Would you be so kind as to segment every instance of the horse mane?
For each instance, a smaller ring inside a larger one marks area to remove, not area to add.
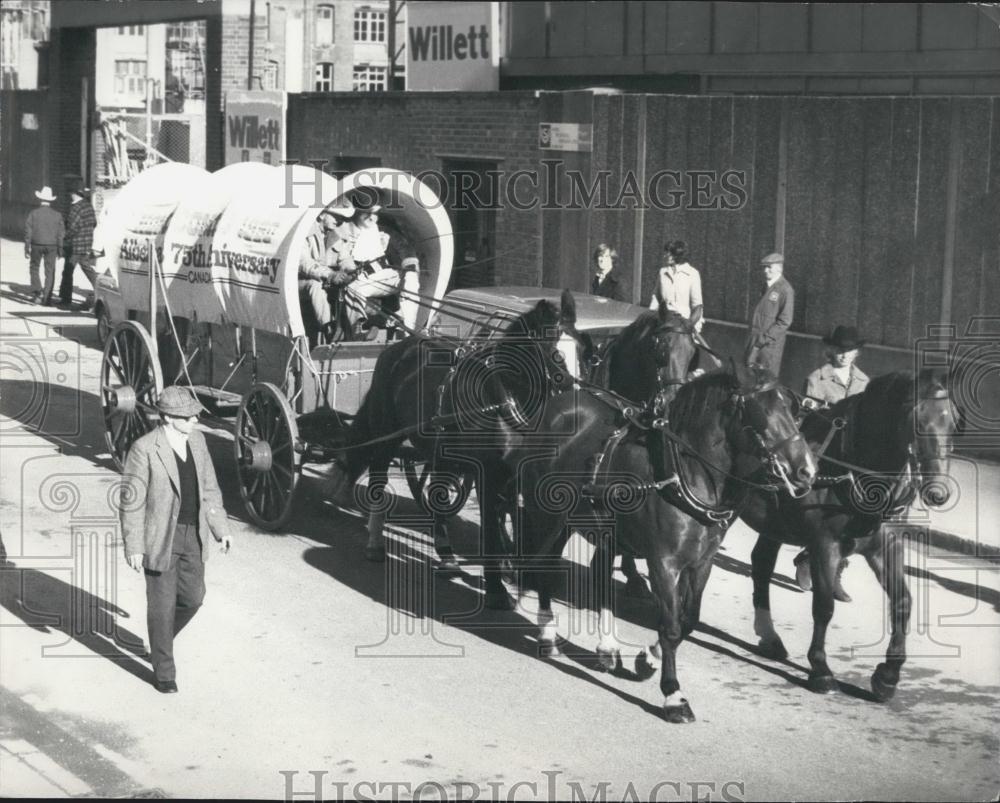
[[[709,416],[713,416],[739,387],[739,381],[734,375],[726,371],[722,370],[705,374],[681,386],[670,405],[669,418],[671,428],[675,433],[699,428],[704,425]]]
[[[690,331],[690,324],[684,316],[674,311],[655,311],[647,310],[641,314],[616,336],[607,347],[608,380],[612,387],[619,386],[623,371],[627,371],[628,379],[625,384],[632,385],[632,378],[642,390],[645,397],[655,393],[658,386],[656,356],[654,351],[648,345],[659,331]]]
[[[499,339],[502,341],[523,340],[528,337],[532,340],[543,341],[550,339],[557,330],[560,319],[560,312],[558,307],[549,300],[542,299],[533,308],[513,319],[503,330]]]

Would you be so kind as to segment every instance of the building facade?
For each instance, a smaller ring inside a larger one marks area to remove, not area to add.
[[[647,92],[782,94],[926,95],[935,94],[994,94],[1000,92],[1000,10],[991,4],[892,3],[649,2],[636,0],[621,2],[509,2],[509,24],[500,88],[569,89],[600,86]]]
[[[40,61],[44,60],[49,36],[49,0],[5,0],[0,7],[0,89],[17,89],[32,90],[42,88],[45,82],[44,71],[40,72]]]

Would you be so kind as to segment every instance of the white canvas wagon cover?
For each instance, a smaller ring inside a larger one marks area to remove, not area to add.
[[[292,337],[304,335],[298,290],[298,269],[307,238],[322,210],[361,188],[368,188],[414,249],[420,260],[420,295],[428,301],[441,299],[448,285],[453,261],[453,237],[449,216],[432,189],[412,175],[394,169],[372,168],[339,179],[302,165],[271,167],[255,163],[231,165],[213,174],[184,164],[167,164],[148,169],[122,189],[102,216],[101,240],[108,255],[102,265],[116,274],[127,309],[148,310],[149,245],[156,249],[163,271],[171,314],[207,323],[230,323]],[[431,309],[422,305],[416,326],[424,327]]]

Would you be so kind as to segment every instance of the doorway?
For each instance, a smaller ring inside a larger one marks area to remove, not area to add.
[[[443,170],[448,182],[448,209],[455,237],[455,259],[449,289],[495,285],[496,267],[496,219],[499,206],[499,185],[496,161],[475,159],[444,159]]]

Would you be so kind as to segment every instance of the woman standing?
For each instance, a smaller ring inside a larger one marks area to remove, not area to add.
[[[595,272],[592,278],[591,287],[591,294],[617,301],[624,301],[616,271],[618,266],[618,253],[607,244],[601,243],[596,248],[593,255],[594,268]]]

